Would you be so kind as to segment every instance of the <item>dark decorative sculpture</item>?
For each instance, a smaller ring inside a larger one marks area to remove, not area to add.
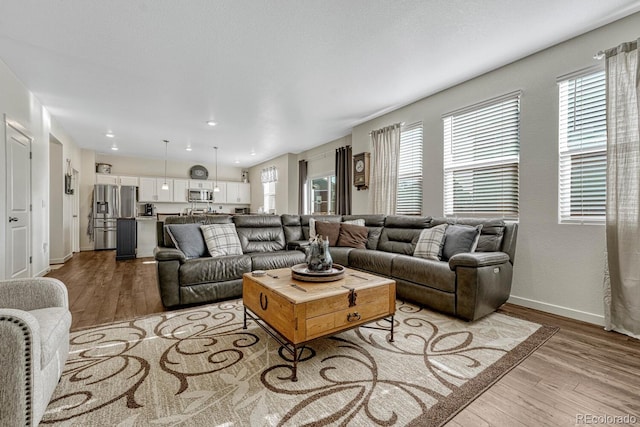
[[[319,235],[311,241],[309,246],[306,249],[306,262],[309,271],[318,272],[331,270],[333,265],[333,261],[329,251],[329,243],[328,239],[324,239]]]

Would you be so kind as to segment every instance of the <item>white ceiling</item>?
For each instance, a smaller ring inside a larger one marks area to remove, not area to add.
[[[353,126],[414,101],[640,10],[640,1],[618,0],[277,0],[0,0],[0,57],[81,147],[119,155],[164,158],[164,139],[169,139],[169,157],[197,162],[214,157],[212,146],[219,146],[220,163],[247,167],[288,152],[296,153],[349,134]],[[215,128],[205,125],[210,118],[219,123]],[[113,140],[104,136],[109,129],[117,136]],[[109,151],[115,141],[120,151]],[[184,151],[189,143],[194,150]]]

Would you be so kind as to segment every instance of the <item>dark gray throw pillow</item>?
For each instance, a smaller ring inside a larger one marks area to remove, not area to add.
[[[454,254],[469,252],[474,252],[477,246],[479,238],[482,228],[482,224],[475,226],[459,225],[455,224],[447,227],[445,234],[445,237],[442,260],[449,260]]]
[[[191,224],[169,224],[164,226],[175,246],[182,251],[187,259],[198,258],[208,255],[208,251],[205,242],[199,223],[195,223]]]

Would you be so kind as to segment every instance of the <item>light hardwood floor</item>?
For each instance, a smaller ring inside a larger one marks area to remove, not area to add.
[[[532,355],[508,373],[449,422],[447,426],[567,426],[596,424],[601,425],[624,425],[624,419],[588,417],[627,417],[628,425],[640,425],[640,341],[616,333],[604,331],[601,327],[513,305],[507,304],[499,310],[505,313],[539,323],[559,327],[559,331]],[[62,267],[51,272],[48,276],[60,279],[67,285],[73,319],[72,330],[164,311],[156,286],[155,267],[151,258],[115,262],[115,251],[79,252]]]

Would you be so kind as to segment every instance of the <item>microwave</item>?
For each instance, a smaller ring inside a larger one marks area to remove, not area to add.
[[[189,202],[209,202],[213,201],[213,194],[212,190],[206,189],[188,189],[188,198]]]

